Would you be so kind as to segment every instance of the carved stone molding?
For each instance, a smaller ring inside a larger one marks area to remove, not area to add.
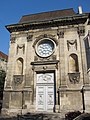
[[[68,73],[69,81],[73,84],[79,83],[80,79],[80,73],[78,72],[79,73],[75,72],[77,73]]]
[[[31,65],[48,65],[51,64],[49,65],[54,64],[58,64],[59,60],[54,60],[56,61],[51,60],[53,61],[43,61],[31,62]]]
[[[38,56],[34,56],[34,61],[38,61]]]
[[[76,50],[77,50],[77,40],[76,39],[74,40],[67,40],[67,45],[69,51],[71,48],[72,48]]]
[[[36,37],[35,43],[34,41],[33,47],[35,47],[35,46],[39,40],[46,38],[51,39],[56,43],[57,46],[58,42],[55,38],[55,35],[47,34],[41,34],[43,35],[38,35],[40,36]]]
[[[64,38],[64,31],[58,29],[57,31],[58,39],[60,38]]]
[[[21,75],[14,75],[13,78],[15,86],[16,85],[18,85],[22,84],[23,80],[23,77],[25,76]]]
[[[39,36],[35,39],[37,39],[48,38],[54,38],[55,36],[56,35],[48,34],[43,34]]]
[[[16,37],[11,37],[10,39],[11,43],[15,43],[16,39]]]
[[[17,54],[20,53],[20,54],[24,54],[25,52],[25,44],[21,44],[17,45]]]
[[[27,42],[32,41],[33,35],[28,35],[27,38]]]
[[[56,60],[56,55],[53,55],[47,58],[41,58],[37,56],[34,56],[34,61],[47,61]]]
[[[85,27],[84,26],[80,26],[79,28],[78,26],[78,32],[79,36],[84,36],[85,34]]]
[[[52,60],[56,60],[56,55],[52,55]]]

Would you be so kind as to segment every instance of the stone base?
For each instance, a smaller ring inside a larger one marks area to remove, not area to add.
[[[16,115],[21,114],[21,109],[10,109],[2,108],[1,114],[3,115],[12,116],[18,116]]]
[[[59,105],[55,105],[55,111],[56,113],[60,112],[60,109],[59,111],[60,107]]]
[[[84,101],[85,105],[85,112],[90,112],[90,85],[86,86],[84,88],[84,99],[85,103]]]
[[[1,113],[3,115],[16,116],[19,114],[20,115],[25,114],[29,112],[35,112],[35,106],[34,105],[30,105],[30,108],[23,109],[19,109],[17,108],[11,109],[7,108],[6,110],[6,108],[2,108]]]

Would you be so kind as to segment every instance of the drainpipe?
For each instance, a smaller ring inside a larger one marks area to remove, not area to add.
[[[22,100],[21,111],[21,116],[23,112],[23,91],[21,91],[22,96]]]
[[[60,93],[59,88],[57,92],[58,94],[58,102],[59,108],[58,113],[60,113]]]
[[[85,89],[84,91],[84,87],[83,85],[81,91],[82,95],[82,99],[83,109],[83,113],[85,113],[85,104],[84,93]]]

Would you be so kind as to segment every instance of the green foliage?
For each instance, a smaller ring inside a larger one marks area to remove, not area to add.
[[[2,99],[3,93],[4,85],[6,74],[7,73],[3,70],[0,70],[0,99]]]

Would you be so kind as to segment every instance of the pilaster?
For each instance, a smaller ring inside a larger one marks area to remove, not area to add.
[[[80,43],[81,55],[82,68],[83,78],[83,84],[85,85],[89,83],[87,76],[87,65],[86,60],[85,47],[84,39],[85,37],[85,27],[83,26],[79,26],[78,29],[79,41]]]
[[[65,52],[64,49],[64,29],[58,29],[57,32],[58,39],[59,47],[59,61],[60,59],[59,65],[59,69],[60,73],[59,71],[60,75],[60,86],[65,87],[66,87],[66,83],[65,74],[65,62],[64,57],[65,59],[64,52]]]

